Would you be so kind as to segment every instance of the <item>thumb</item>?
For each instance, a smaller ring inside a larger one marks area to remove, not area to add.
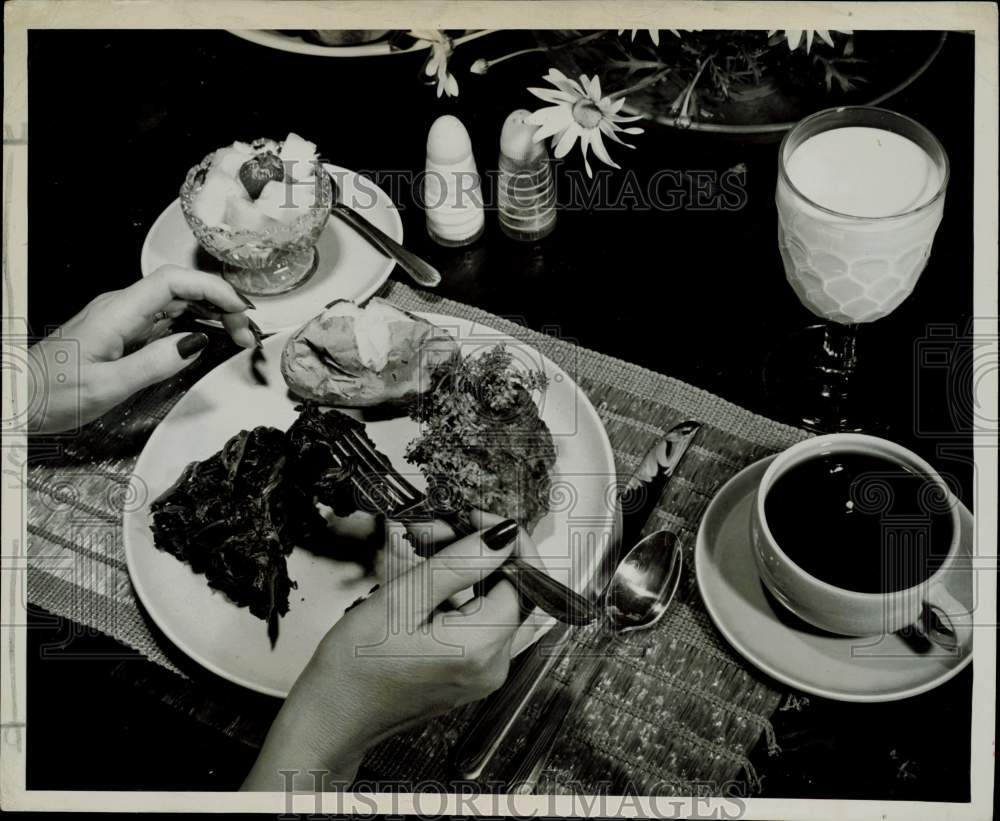
[[[437,606],[453,595],[476,584],[498,568],[512,554],[519,531],[517,523],[512,520],[504,520],[486,530],[460,539],[413,568],[394,583],[404,585],[406,605],[414,619],[419,622],[425,620]]]
[[[177,333],[151,342],[138,350],[117,360],[100,364],[99,377],[103,383],[101,392],[116,402],[121,401],[141,389],[162,381],[174,375],[196,359],[209,343],[205,333]]]

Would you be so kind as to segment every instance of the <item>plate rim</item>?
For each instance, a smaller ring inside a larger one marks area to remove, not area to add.
[[[422,51],[432,47],[430,42],[418,40],[413,46],[405,49],[391,49],[386,41],[341,46],[328,46],[310,43],[290,35],[285,35],[274,29],[226,29],[229,33],[250,43],[286,52],[315,56],[342,58],[376,56],[392,56]]]
[[[356,178],[363,179],[375,187],[387,205],[387,211],[392,215],[393,225],[389,235],[402,245],[404,232],[402,220],[398,207],[386,191],[367,175],[332,163],[324,162],[323,167],[333,173],[343,173],[352,175]],[[161,225],[174,210],[181,211],[179,196],[171,201],[159,214],[145,235],[140,252],[140,270],[141,278],[147,278],[153,271],[149,258],[151,254],[151,240],[155,232],[163,230]],[[389,278],[396,266],[396,261],[386,256],[383,272],[373,279],[373,284],[362,291],[353,301],[362,303],[378,292]],[[270,335],[295,330],[312,317],[306,317],[298,324],[282,326],[273,326],[255,316],[263,332]]]
[[[756,471],[763,471],[779,454],[772,454],[756,461],[745,467],[729,479],[719,490],[707,506],[700,522],[696,538],[694,559],[696,580],[700,596],[713,623],[729,644],[743,659],[762,672],[779,682],[802,692],[837,701],[855,703],[881,703],[901,700],[919,695],[941,686],[959,673],[972,661],[973,653],[969,653],[956,664],[926,682],[903,689],[898,689],[884,693],[846,693],[805,682],[763,660],[750,648],[733,634],[713,604],[711,595],[707,595],[702,581],[705,569],[711,567],[708,557],[709,548],[707,544],[706,525],[712,514],[719,516],[718,510],[725,502],[730,509],[734,505],[728,502],[728,497],[733,494],[735,485],[742,481],[750,481],[750,474]],[[974,519],[971,513],[960,500],[956,499],[960,507],[960,516]],[[718,577],[718,571],[708,571]],[[735,503],[743,501],[741,496]]]
[[[148,518],[143,524],[149,530],[147,504],[139,510],[125,512],[122,522],[122,545],[130,583],[144,614],[182,655],[220,678],[258,693],[281,699],[287,698],[288,691],[266,686],[225,670],[221,666],[192,650],[178,638],[169,621],[158,616],[136,572],[134,556],[138,546],[134,542],[127,520],[140,515]],[[574,378],[536,347],[531,347],[555,369],[571,382],[578,398],[582,399],[598,424],[603,455],[613,470],[617,471],[613,448],[605,426],[596,408]],[[431,312],[412,311],[416,315],[432,321],[436,319],[465,322],[487,334],[513,338],[510,334],[499,331],[480,321]],[[144,444],[130,474],[130,481],[138,478],[137,469],[147,450],[162,433],[162,424],[176,411],[182,397],[159,422]],[[188,390],[185,397],[202,381],[237,358],[249,356],[250,351],[244,350],[221,362],[196,381]],[[533,635],[520,652],[534,645],[556,623],[553,618],[537,626]],[[612,541],[618,532],[618,507],[607,522]],[[291,330],[274,333],[268,340],[291,334]]]

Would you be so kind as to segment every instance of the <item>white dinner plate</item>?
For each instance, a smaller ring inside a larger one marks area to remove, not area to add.
[[[896,634],[870,638],[841,637],[817,630],[800,621],[766,593],[758,575],[749,538],[751,508],[760,479],[773,456],[750,465],[725,484],[707,508],[697,535],[695,565],[699,589],[711,618],[730,644],[747,660],[778,681],[808,693],[835,700],[855,702],[883,702],[915,696],[948,681],[972,659],[972,652],[960,657],[935,651],[921,652]],[[970,562],[946,575],[947,588],[965,607],[973,608],[973,576]],[[974,519],[960,502],[962,551],[971,558]]]
[[[384,578],[385,562],[380,562],[374,575],[365,576],[360,566],[295,549],[288,558],[289,575],[299,584],[290,594],[290,610],[281,620],[278,640],[272,650],[265,623],[208,586],[204,577],[170,554],[155,548],[150,528],[150,503],[171,486],[188,463],[209,457],[239,430],[267,424],[287,430],[297,416],[280,371],[280,355],[288,333],[269,338],[264,345],[269,386],[260,386],[251,376],[249,350],[230,358],[197,382],[157,426],[135,465],[133,485],[146,501],[125,514],[123,526],[127,564],[137,596],[160,630],[187,655],[220,676],[257,691],[281,697],[286,694],[320,640],[350,604]],[[446,316],[425,313],[426,319],[450,331],[468,356],[506,342],[519,364],[546,372],[550,385],[539,398],[541,416],[551,430],[558,457],[552,475],[550,513],[540,521],[533,534],[548,573],[581,591],[614,535],[616,475],[612,448],[595,409],[568,374],[538,352],[488,327]],[[426,486],[421,475],[404,461],[404,448],[417,434],[417,423],[405,417],[367,421],[368,434],[396,467],[422,488]],[[513,646],[516,653],[530,645],[554,622],[537,612],[522,626]]]
[[[317,244],[318,260],[316,271],[300,286],[282,295],[252,297],[256,309],[247,311],[265,334],[296,329],[318,313],[331,301],[340,298],[361,302],[376,292],[388,278],[396,263],[375,249],[360,235],[340,219],[331,217],[327,222]],[[160,215],[148,233],[141,252],[141,272],[145,277],[164,264],[171,263],[215,273],[221,272],[221,263],[199,248],[199,244],[186,222],[178,199],[173,201]],[[402,243],[403,231],[400,215],[388,195],[371,180],[352,171],[330,164],[324,164],[340,184],[342,201],[392,237]]]
[[[294,53],[328,57],[362,57],[403,54],[428,49],[431,44],[427,41],[416,41],[406,49],[392,48],[386,40],[350,45],[325,45],[318,43],[312,43],[297,35],[278,30],[229,30],[231,34],[246,40],[266,47]]]

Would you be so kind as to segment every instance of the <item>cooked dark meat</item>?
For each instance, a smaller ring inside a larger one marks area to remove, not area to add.
[[[332,444],[344,430],[351,428],[358,429],[364,436],[364,424],[343,413],[331,409],[323,412],[315,402],[308,402],[301,406],[299,416],[287,432],[288,452],[295,454],[294,472],[296,481],[300,486],[307,487],[316,500],[332,508],[335,515],[346,517],[360,508],[353,487],[349,481],[351,467],[345,465]]]

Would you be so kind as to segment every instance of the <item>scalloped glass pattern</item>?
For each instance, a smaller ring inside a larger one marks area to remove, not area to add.
[[[306,212],[287,225],[281,224],[263,231],[258,231],[206,225],[193,211],[193,202],[214,157],[214,152],[188,171],[180,192],[181,207],[187,223],[203,248],[226,265],[222,275],[240,291],[253,295],[271,295],[288,291],[305,281],[314,269],[315,246],[328,218],[332,197],[331,181],[319,162],[315,163],[317,201]]]

